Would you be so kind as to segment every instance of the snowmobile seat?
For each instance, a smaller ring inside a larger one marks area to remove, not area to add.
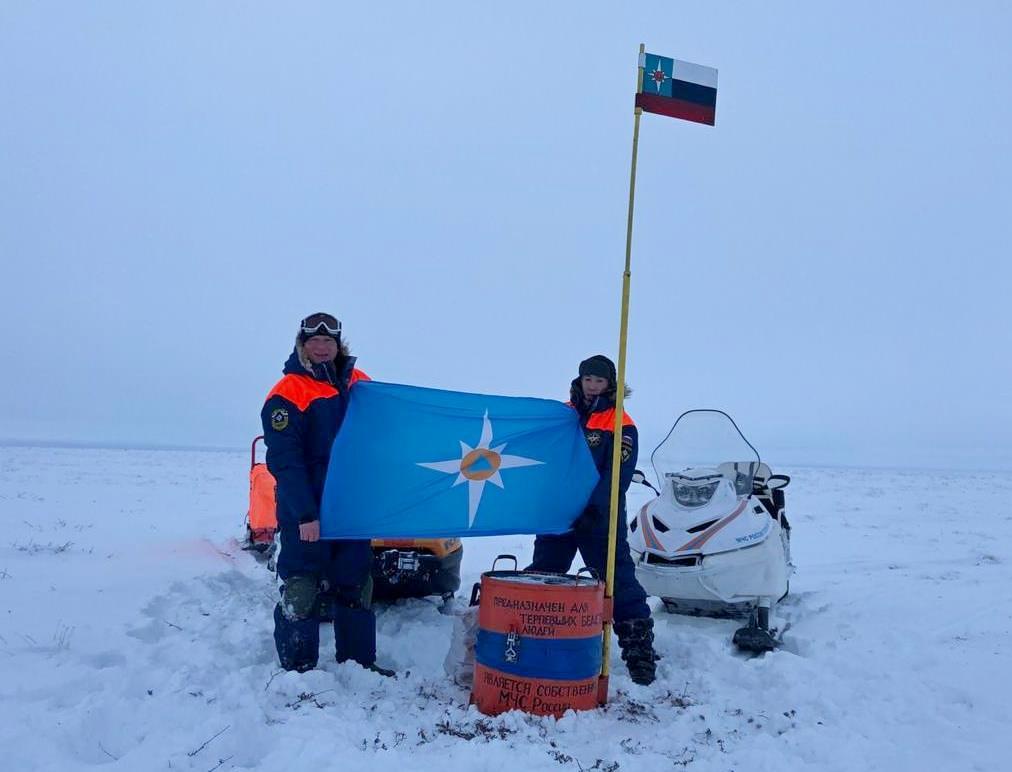
[[[779,519],[786,528],[787,526],[784,514],[785,504],[784,489],[791,479],[785,475],[772,475],[767,464],[760,464],[760,471],[755,477],[753,483],[753,494],[773,519]],[[770,482],[775,481],[775,485],[771,487]]]

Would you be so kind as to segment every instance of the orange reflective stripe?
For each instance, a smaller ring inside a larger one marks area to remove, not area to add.
[[[587,429],[609,430],[613,430],[615,421],[615,408],[611,408],[607,410],[593,413],[585,425]],[[623,411],[623,427],[635,425],[629,414]]]
[[[362,381],[370,381],[371,379],[367,374],[362,371],[354,368],[349,379],[349,388],[357,382],[361,380]]]
[[[295,405],[303,413],[313,401],[320,398],[327,398],[339,394],[338,390],[329,384],[324,383],[309,376],[296,374],[288,374],[279,381],[267,396],[266,401],[275,396],[280,396]]]

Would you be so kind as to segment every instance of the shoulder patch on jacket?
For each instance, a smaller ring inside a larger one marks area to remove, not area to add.
[[[286,408],[280,407],[272,411],[271,416],[271,427],[276,431],[282,431],[288,427],[289,423],[289,414]]]
[[[633,444],[633,440],[630,436],[623,434],[621,441],[621,458],[622,462],[627,462],[632,454]]]

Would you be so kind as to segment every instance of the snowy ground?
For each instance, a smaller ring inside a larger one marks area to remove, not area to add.
[[[406,602],[379,610],[379,659],[402,673],[396,681],[321,657],[321,669],[302,675],[278,671],[271,637],[272,579],[236,542],[245,509],[248,458],[245,454],[2,447],[0,455],[0,742],[6,770],[75,770],[99,766],[121,770],[285,769],[596,770],[1008,770],[1005,734],[1012,725],[1008,695],[1012,680],[1012,474],[823,469],[774,469],[794,476],[787,495],[797,573],[778,615],[789,624],[784,649],[757,659],[734,654],[729,643],[736,622],[676,617],[657,612],[659,679],[651,688],[634,686],[617,657],[613,663],[612,702],[602,710],[549,719],[516,714],[483,718],[441,671],[453,621],[427,601]],[[530,557],[531,537],[465,541],[464,586],[469,588],[498,552]]]

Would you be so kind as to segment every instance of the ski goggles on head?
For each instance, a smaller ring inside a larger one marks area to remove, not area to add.
[[[329,314],[317,313],[309,316],[302,320],[301,325],[301,332],[308,337],[315,335],[330,335],[335,337],[339,337],[341,332],[341,322]]]

